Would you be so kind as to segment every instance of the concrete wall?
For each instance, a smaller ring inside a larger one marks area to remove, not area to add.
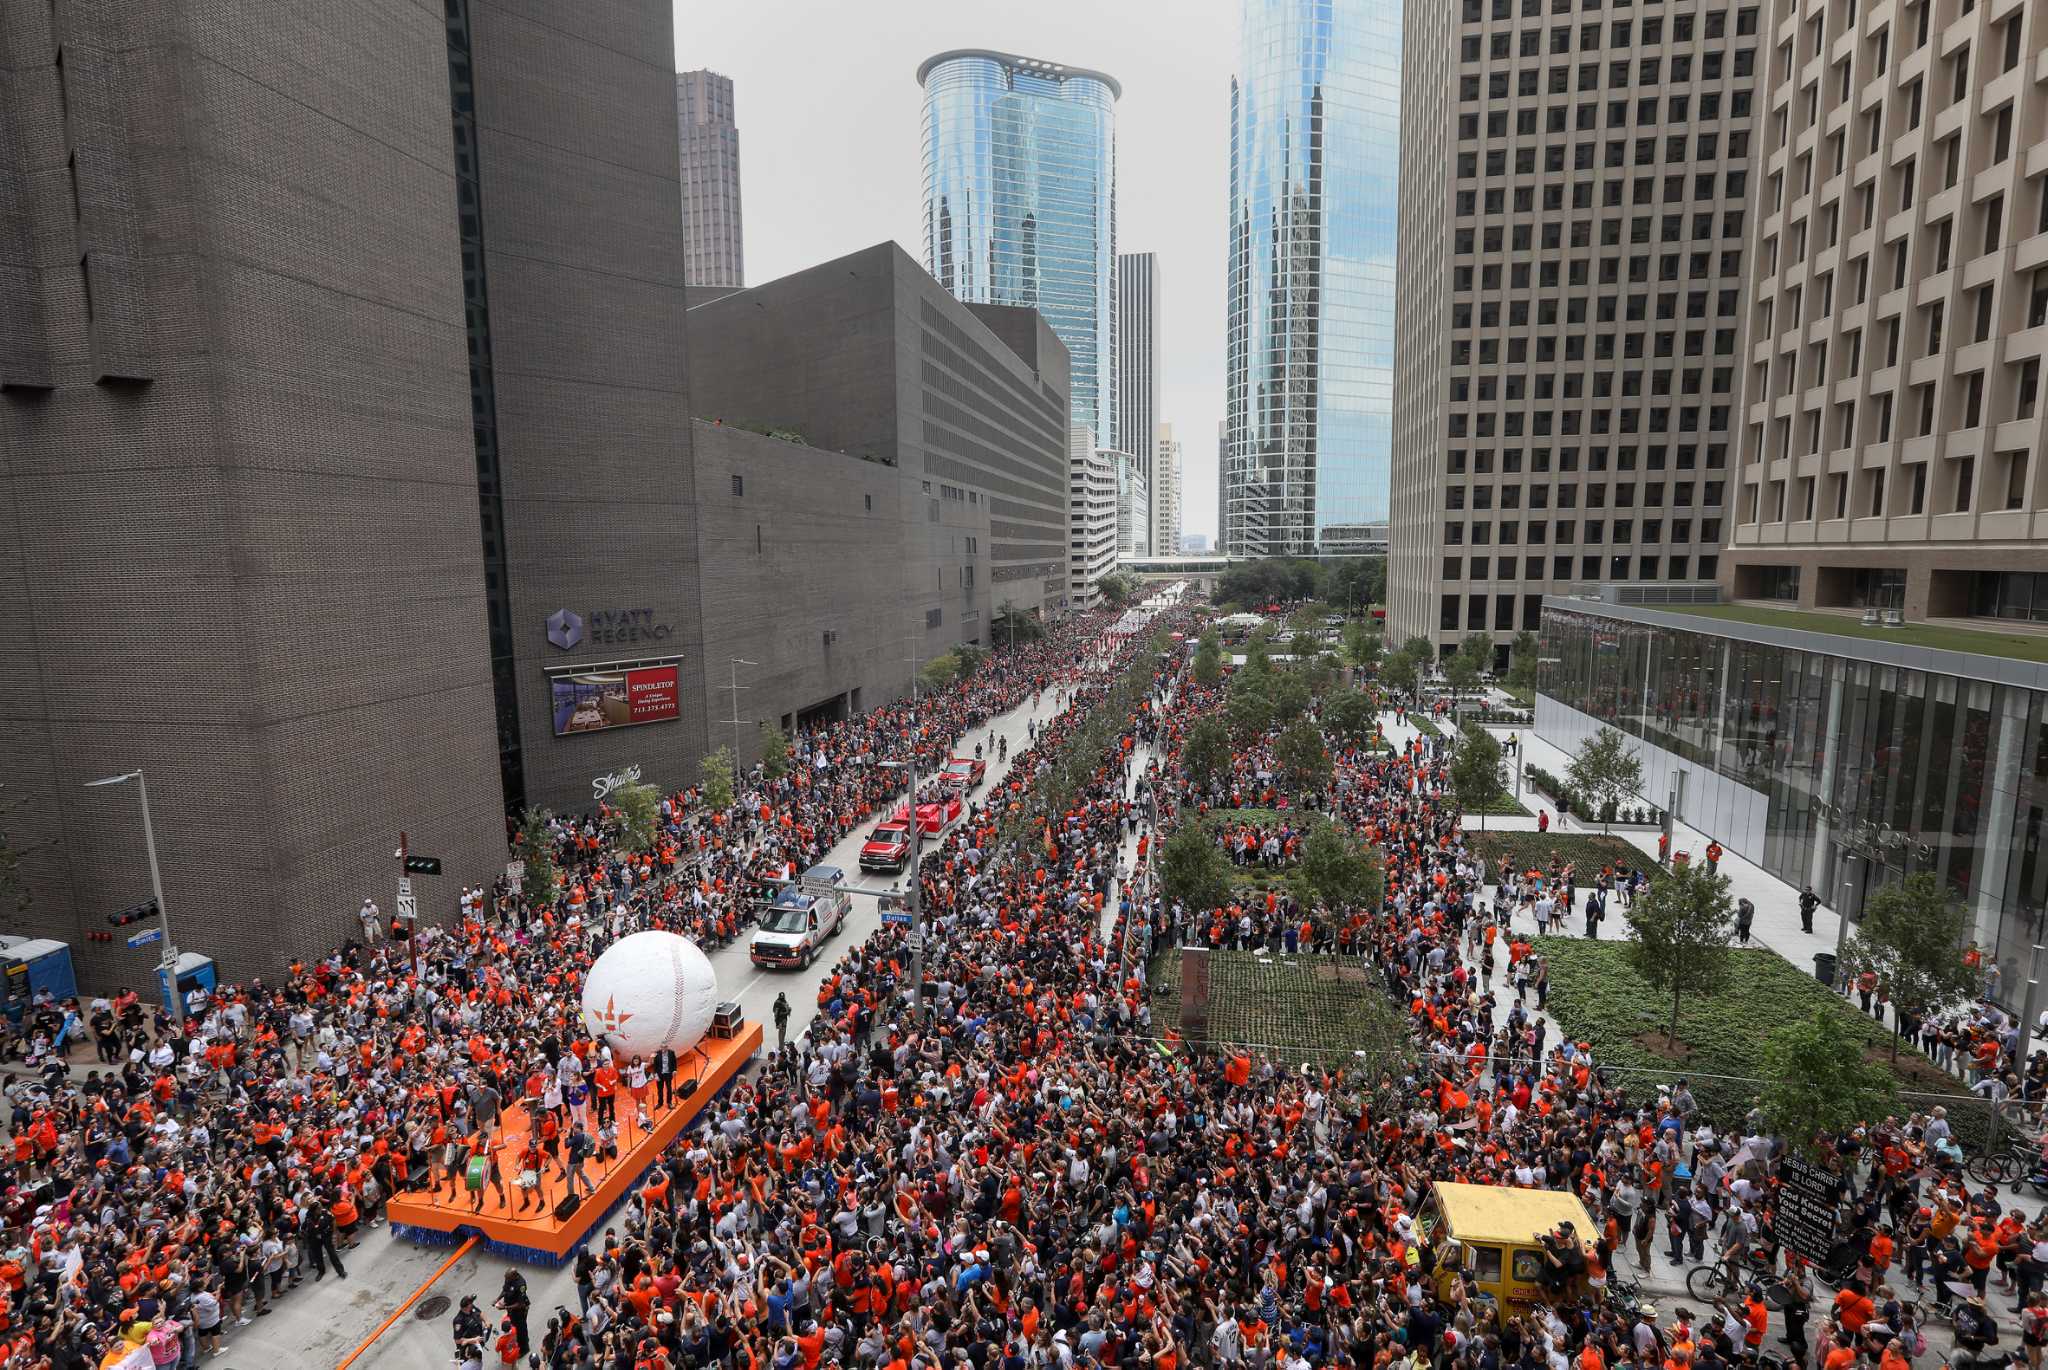
[[[758,758],[758,727],[855,691],[859,708],[873,707],[908,691],[913,647],[923,660],[963,641],[987,638],[987,504],[941,501],[941,521],[930,521],[930,502],[893,467],[700,421],[692,426],[698,478],[708,749],[733,745],[732,657],[756,663],[738,667],[741,760]],[[941,621],[926,628],[933,609]]]
[[[134,789],[81,790],[84,780],[140,766],[149,772],[166,893],[181,945],[244,977],[349,935],[363,894],[390,908],[396,829],[449,864],[423,907],[447,917],[462,879],[486,879],[503,861],[470,421],[443,19],[438,7],[131,0],[116,5],[0,4],[0,511],[0,826],[25,859],[33,905],[17,926],[73,943],[82,987],[143,983],[152,955],[82,939],[149,891]]]
[[[521,744],[528,804],[578,811],[592,807],[592,778],[638,764],[649,781],[677,785],[694,777],[703,731],[703,657],[699,633],[694,478],[689,441],[683,252],[671,18],[661,0],[584,0],[571,23],[550,21],[548,7],[505,0],[470,0],[476,69],[480,180]],[[575,663],[668,657],[682,656],[682,719],[560,738],[553,736],[547,670]],[[590,642],[566,652],[547,641],[545,620],[559,608],[585,615],[644,608],[669,634],[647,644]]]

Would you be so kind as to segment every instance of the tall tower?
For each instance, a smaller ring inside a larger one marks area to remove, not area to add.
[[[1219,458],[1224,552],[1243,555],[1310,554],[1329,539],[1353,543],[1388,520],[1390,474],[1395,255],[1402,49],[1402,0],[1244,0],[1237,76],[1232,81],[1227,291],[1226,432]]]
[[[1767,47],[1755,0],[1713,0],[1672,15],[1615,8],[1566,23],[1513,6],[1410,5],[1406,38],[1393,514],[1388,571],[1390,635],[1453,646],[1475,631],[1491,634],[1498,661],[1515,633],[1538,628],[1542,598],[1585,582],[1669,582],[1717,578],[1736,424],[1746,238],[1762,206],[1750,182],[1759,67]]]
[[[987,50],[946,51],[923,62],[917,73],[925,92],[923,131],[925,265],[946,289],[965,302],[1035,307],[1071,353],[1071,421],[1089,432],[1090,448],[1115,449],[1117,397],[1114,102],[1122,95],[1119,83],[1105,73]]]
[[[1160,388],[1159,325],[1159,276],[1155,253],[1120,253],[1118,260],[1118,396],[1116,447],[1132,456],[1156,507],[1161,484],[1156,470],[1157,400]]]
[[[702,69],[678,74],[676,81],[685,248],[685,276],[689,286],[744,286],[738,134],[735,119],[733,82],[727,77]]]
[[[1174,437],[1171,423],[1161,423],[1156,428],[1152,506],[1153,513],[1152,552],[1153,557],[1174,557],[1181,552],[1181,497],[1182,475],[1180,441]]]

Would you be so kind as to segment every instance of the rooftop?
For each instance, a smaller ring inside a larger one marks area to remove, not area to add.
[[[1900,627],[1865,626],[1860,620],[1860,613],[1799,610],[1746,603],[1710,605],[1659,605],[1664,612],[1725,620],[1761,626],[1886,642],[1902,646],[2000,657],[2048,665],[2048,636],[2023,629],[2002,630],[1960,626],[1951,621],[1909,622]]]
[[[961,58],[982,58],[991,59],[1030,74],[1056,80],[1075,78],[1093,79],[1106,85],[1114,98],[1120,99],[1122,92],[1120,81],[1106,73],[1092,69],[1064,65],[990,49],[976,48],[946,50],[925,60],[917,69],[917,79],[922,86],[931,68],[951,60]]]

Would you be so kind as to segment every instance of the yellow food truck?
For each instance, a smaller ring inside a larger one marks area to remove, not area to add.
[[[1460,1271],[1469,1272],[1475,1286],[1493,1299],[1502,1316],[1520,1313],[1547,1300],[1543,1283],[1546,1261],[1541,1239],[1569,1221],[1582,1245],[1590,1249],[1600,1233],[1578,1196],[1565,1192],[1439,1181],[1423,1204],[1418,1225],[1438,1254],[1439,1280],[1447,1280]]]

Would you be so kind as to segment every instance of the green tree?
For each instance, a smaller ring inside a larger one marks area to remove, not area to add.
[[[1524,629],[1516,635],[1510,646],[1510,663],[1507,681],[1510,687],[1524,690],[1533,688],[1536,682],[1537,665],[1540,649],[1536,634]]]
[[[1384,876],[1378,853],[1336,824],[1318,825],[1303,844],[1299,871],[1302,881],[1327,908],[1336,909],[1377,909],[1384,895]]]
[[[1446,682],[1459,697],[1472,692],[1479,687],[1481,673],[1480,658],[1470,653],[1464,646],[1443,660],[1442,666]]]
[[[1465,729],[1457,744],[1451,768],[1451,780],[1462,812],[1480,814],[1483,832],[1487,812],[1504,798],[1504,789],[1501,778],[1502,754],[1498,741],[1485,730],[1474,727]]]
[[[1163,845],[1160,852],[1160,878],[1164,894],[1198,915],[1224,905],[1229,898],[1229,867],[1215,843],[1199,823],[1187,822],[1176,828]]]
[[[1006,647],[1015,644],[1026,644],[1043,639],[1046,630],[1041,620],[1028,613],[1012,609],[992,619],[990,639],[992,645]]]
[[[930,659],[919,669],[918,677],[927,692],[936,692],[942,690],[953,682],[960,675],[960,660],[954,651],[948,651]]]
[[[1570,789],[1587,797],[1594,805],[1605,833],[1616,805],[1641,789],[1643,783],[1640,759],[1629,749],[1626,738],[1618,730],[1603,726],[1595,736],[1584,744],[1569,765],[1564,780]]]
[[[1326,702],[1323,713],[1324,725],[1340,738],[1355,745],[1364,745],[1370,742],[1378,726],[1378,705],[1371,695],[1363,691],[1352,689],[1338,692]]]
[[[1214,687],[1222,679],[1222,661],[1220,647],[1213,635],[1205,634],[1198,645],[1193,659],[1192,670],[1195,681],[1205,687]]]
[[[986,649],[974,644],[960,644],[951,650],[956,662],[956,678],[967,679],[986,661],[988,654]]]
[[[1276,724],[1290,723],[1307,711],[1312,699],[1312,693],[1304,673],[1305,668],[1299,666],[1286,672],[1276,674],[1265,690],[1272,707],[1272,721]]]
[[[1850,967],[1874,971],[1895,1008],[1892,1056],[1897,1059],[1899,1010],[1917,1021],[1938,1013],[1975,993],[1979,986],[1977,974],[1962,961],[1961,947],[1969,925],[1967,909],[1950,898],[1940,875],[1923,871],[1876,892],[1865,901],[1861,922],[1844,949]]]
[[[1123,572],[1115,572],[1102,578],[1098,583],[1098,589],[1104,602],[1111,608],[1121,608],[1130,603],[1135,596],[1138,587],[1135,578]]]
[[[1239,669],[1239,675],[1246,677],[1269,677],[1275,672],[1270,657],[1269,636],[1262,631],[1247,644],[1244,663]]]
[[[1213,715],[1207,715],[1196,721],[1188,730],[1181,749],[1180,763],[1183,773],[1199,787],[1206,790],[1218,775],[1228,774],[1232,759],[1232,751],[1228,733],[1223,723]]]
[[[519,841],[519,855],[525,866],[522,887],[523,896],[534,908],[547,908],[553,905],[560,891],[560,871],[556,860],[554,839],[550,830],[551,814],[544,810],[529,808],[523,816]]]
[[[1333,764],[1320,729],[1307,717],[1298,717],[1280,733],[1275,746],[1275,752],[1283,775],[1296,794],[1317,793],[1330,782],[1333,771]]]
[[[1632,966],[1653,988],[1671,993],[1671,1012],[1666,1035],[1676,1042],[1682,997],[1688,994],[1713,994],[1725,983],[1734,909],[1728,894],[1729,880],[1699,863],[1681,869],[1654,883],[1633,901],[1625,916],[1634,938],[1625,951]]]
[[[1469,660],[1476,674],[1483,675],[1491,670],[1494,657],[1494,645],[1491,635],[1484,631],[1472,631],[1459,644],[1458,656]]]
[[[1816,1158],[1823,1150],[1822,1138],[1886,1116],[1896,1104],[1896,1081],[1890,1071],[1864,1061],[1862,1038],[1847,1031],[1843,1014],[1820,1007],[1808,1017],[1782,1025],[1771,1032],[1764,1043],[1765,1085],[1757,1100],[1769,1130],[1802,1155]]]
[[[776,722],[763,722],[760,726],[763,774],[771,781],[778,779],[787,773],[790,767],[789,758],[790,741]]]
[[[1233,678],[1225,708],[1225,714],[1231,736],[1242,746],[1251,746],[1271,727],[1273,711],[1271,699],[1262,678],[1240,674]]]
[[[1361,670],[1370,670],[1378,666],[1385,652],[1384,636],[1374,628],[1364,623],[1352,623],[1345,628],[1344,641],[1345,655],[1353,666]]]
[[[1338,657],[1327,651],[1323,651],[1297,666],[1297,670],[1312,695],[1319,699],[1336,683],[1339,666]]]
[[[1412,697],[1418,685],[1420,676],[1416,658],[1404,650],[1389,655],[1379,665],[1378,680],[1390,690]]]
[[[1419,635],[1408,638],[1402,645],[1401,651],[1413,658],[1419,666],[1423,666],[1435,660],[1437,654],[1435,646],[1430,639]]]
[[[612,800],[620,814],[622,843],[630,852],[643,853],[653,850],[658,835],[660,792],[651,784],[636,782],[613,792]]]
[[[730,748],[722,747],[700,760],[700,775],[704,800],[711,809],[721,811],[729,809],[735,801],[735,780],[734,759]]]

